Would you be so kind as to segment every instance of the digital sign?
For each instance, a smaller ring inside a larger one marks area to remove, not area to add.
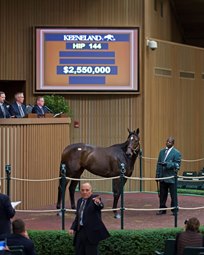
[[[35,92],[44,91],[49,91],[78,92],[83,91],[88,92],[101,91],[136,92],[139,90],[138,81],[138,49],[139,37],[137,28],[131,29],[68,29],[46,28],[36,28],[35,33],[36,38],[35,49],[35,81],[36,85]]]

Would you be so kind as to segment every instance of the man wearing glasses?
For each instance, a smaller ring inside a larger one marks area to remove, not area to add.
[[[26,110],[26,106],[23,104],[24,100],[24,94],[21,92],[19,92],[15,94],[15,101],[14,103],[10,105],[9,112],[10,110],[10,115],[15,117],[18,118],[23,118],[25,117],[27,113]]]

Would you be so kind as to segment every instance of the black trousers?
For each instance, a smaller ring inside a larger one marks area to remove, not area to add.
[[[88,239],[85,231],[84,228],[81,228],[76,234],[75,252],[75,255],[98,255],[98,248],[96,244],[91,244]]]
[[[171,200],[171,207],[173,207],[177,205],[177,194],[175,192],[175,184],[173,183],[167,183],[163,181],[160,181],[160,208],[167,208],[166,203],[168,196],[168,191],[170,192]],[[174,211],[173,209],[172,211]]]

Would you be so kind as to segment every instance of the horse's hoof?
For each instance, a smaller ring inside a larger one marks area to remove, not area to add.
[[[122,216],[118,213],[114,215],[115,220],[116,219],[120,219],[121,217]]]

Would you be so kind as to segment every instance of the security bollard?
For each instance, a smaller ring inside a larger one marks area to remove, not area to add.
[[[120,186],[121,202],[121,209],[120,207],[121,213],[121,229],[124,229],[124,181],[126,169],[125,171],[125,165],[126,164],[122,163],[119,165],[121,166],[120,175]]]
[[[139,160],[140,164],[140,192],[144,191],[143,190],[143,183],[142,179],[141,179],[143,175],[142,170],[142,166],[143,168],[142,163],[142,150],[141,148],[139,154],[139,158],[140,162]]]
[[[65,214],[66,210],[65,205],[65,198],[66,182],[66,168],[65,164],[61,164],[61,184],[62,200],[62,205],[61,209],[62,219],[62,230],[65,230]]]
[[[175,171],[174,176],[175,185],[174,192],[174,207],[175,205],[174,214],[174,227],[177,227],[178,217],[178,203],[177,188],[177,184],[178,180],[177,171]]]
[[[8,163],[5,167],[6,177],[7,183],[7,187],[6,185],[7,189],[7,195],[10,196],[10,183],[11,177],[10,179],[11,171],[11,165],[9,164]]]

